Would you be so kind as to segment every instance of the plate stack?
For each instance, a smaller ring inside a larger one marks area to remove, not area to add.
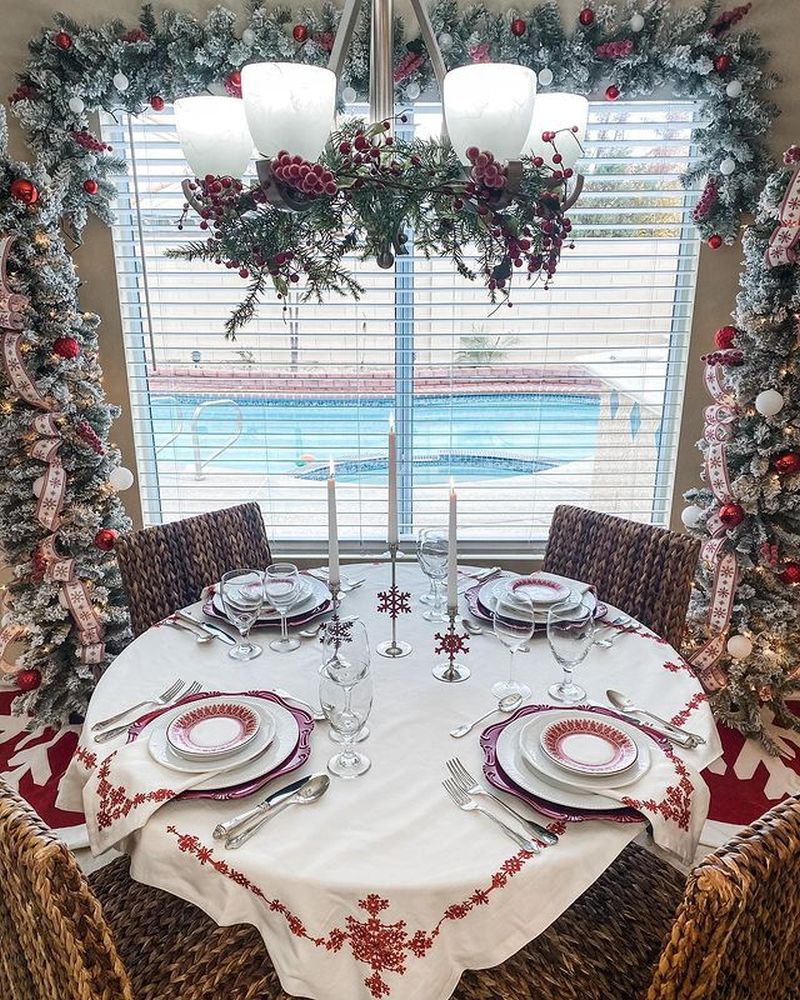
[[[522,609],[527,601],[533,604],[535,627],[545,628],[549,609],[557,604],[564,609],[577,608],[582,602],[599,616],[605,613],[606,607],[598,603],[594,595],[586,586],[545,573],[537,573],[529,576],[507,575],[499,580],[491,580],[470,589],[465,594],[472,616],[485,621],[492,621],[499,597],[503,596],[512,608],[516,604]]]
[[[333,605],[331,592],[324,582],[307,575],[300,575],[294,601],[287,616],[287,624],[289,628],[302,627],[317,617],[330,611]],[[218,586],[211,598],[204,606],[203,610],[206,615],[228,622]],[[280,627],[280,616],[275,608],[265,603],[253,627]]]

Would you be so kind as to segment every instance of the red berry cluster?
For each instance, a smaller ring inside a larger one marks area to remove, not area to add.
[[[627,57],[633,52],[634,47],[634,43],[632,39],[628,38],[620,41],[613,41],[597,45],[595,51],[596,55],[601,58],[616,59]]]
[[[571,178],[574,173],[573,168],[561,168],[560,164],[563,162],[563,156],[559,153],[555,143],[558,133],[551,130],[544,130],[541,135],[542,142],[552,144],[554,151],[550,158],[555,165],[555,168],[547,168],[552,170],[552,177],[558,180]],[[533,167],[540,168],[544,166],[544,159],[538,155],[532,158]],[[578,126],[574,126],[569,130],[576,134],[578,131]]]
[[[335,35],[330,32],[321,32],[313,35],[313,41],[321,48],[325,51],[330,52],[332,51],[335,40]]]
[[[709,365],[714,365],[719,364],[723,366],[737,366],[742,364],[745,356],[741,350],[727,350],[725,351],[716,351],[701,357],[702,361]]]
[[[497,162],[492,152],[479,150],[478,147],[472,146],[466,150],[467,157],[472,165],[470,175],[473,190],[469,190],[469,184],[466,193],[470,195],[475,194],[480,198],[485,197],[486,191],[490,195],[502,190],[507,184],[507,169]]]
[[[86,129],[74,130],[69,134],[78,145],[87,150],[93,152],[102,152],[111,151],[112,147],[98,139]]]
[[[399,177],[402,172],[400,165],[394,159],[384,163],[381,159],[381,151],[394,146],[394,139],[390,132],[390,121],[385,121],[377,127],[383,131],[372,131],[368,134],[361,130],[354,135],[352,142],[345,140],[339,144],[339,153],[343,155],[342,168],[347,171],[355,167],[368,167],[370,173],[374,175],[384,174],[393,177]],[[357,177],[352,188],[357,190],[363,186],[364,177]],[[412,156],[410,161],[412,166],[418,166],[422,163],[418,157]],[[401,115],[400,122],[406,122],[406,115]],[[381,187],[380,180],[376,186]]]
[[[227,176],[219,177],[209,174],[202,179],[197,178],[188,185],[190,191],[197,192],[196,196],[203,206],[200,211],[201,219],[200,228],[207,231],[212,225],[217,230],[221,228],[223,220],[233,215],[243,188],[242,182]],[[178,229],[183,229],[182,223],[179,223]],[[188,210],[188,205],[184,205],[184,210]]]
[[[90,424],[85,420],[80,420],[76,425],[76,434],[89,445],[96,454],[105,454],[105,448],[100,439]]]
[[[423,56],[416,52],[412,51],[408,51],[400,60],[395,67],[393,76],[395,84],[401,82],[409,77],[423,65],[425,60]]]
[[[709,177],[698,201],[693,211],[693,218],[695,222],[700,222],[704,220],[709,216],[717,201],[718,195],[718,189],[715,177]]]
[[[292,155],[286,151],[281,151],[271,162],[272,173],[280,181],[310,198],[315,198],[323,195],[334,196],[338,190],[333,173],[319,163],[312,164],[298,155]]]
[[[708,31],[713,37],[718,38],[729,30],[734,25],[744,18],[750,11],[752,4],[748,3],[736,7],[728,11],[722,12],[709,27]]]
[[[35,97],[37,92],[35,87],[29,84],[24,83],[20,83],[9,97],[9,103],[14,104],[19,101]]]

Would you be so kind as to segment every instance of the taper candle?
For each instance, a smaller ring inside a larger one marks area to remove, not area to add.
[[[336,491],[335,468],[333,457],[329,463],[329,477],[327,481],[328,501],[328,515],[329,585],[331,589],[339,588],[340,580]]]
[[[394,413],[390,413],[389,418],[388,449],[388,544],[392,546],[398,544],[397,467],[397,446]]]
[[[451,480],[449,502],[448,558],[447,595],[448,612],[456,612],[458,604],[457,539],[457,496],[453,480]]]

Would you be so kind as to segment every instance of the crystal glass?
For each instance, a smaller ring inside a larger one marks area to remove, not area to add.
[[[224,610],[230,622],[238,629],[241,638],[237,644],[229,649],[229,656],[238,660],[250,660],[262,654],[262,648],[248,639],[249,631],[256,620],[264,604],[264,576],[261,571],[250,569],[237,569],[227,573],[222,577],[220,594]]]
[[[445,529],[432,528],[419,531],[417,543],[417,557],[422,570],[431,581],[431,594],[430,607],[422,615],[427,621],[440,622],[448,620],[445,594],[442,585],[447,575],[448,545],[448,534]]]
[[[522,156],[541,156],[548,166],[556,168],[551,156],[557,151],[563,158],[558,165],[560,169],[572,168],[582,153],[582,145],[585,139],[588,120],[588,102],[586,98],[575,94],[555,92],[537,95],[530,130],[522,151]],[[546,131],[554,131],[558,133],[555,140],[555,150],[552,143],[543,142],[541,134]],[[571,131],[573,127],[577,127],[577,132]]]
[[[360,672],[354,669],[345,673],[333,673],[328,667],[323,667],[320,678],[319,698],[322,709],[333,731],[341,737],[343,748],[328,761],[328,769],[332,774],[345,778],[353,778],[366,772],[372,764],[369,758],[355,749],[353,744],[369,717],[373,700],[373,684],[368,662],[360,664]]]
[[[281,634],[280,638],[270,642],[270,648],[281,653],[293,651],[300,646],[300,639],[296,636],[289,636],[286,620],[288,611],[295,602],[300,584],[300,578],[297,566],[288,562],[271,564],[264,573],[264,583],[266,596],[278,612],[280,616]]]
[[[556,605],[548,611],[547,632],[548,641],[553,655],[563,670],[563,677],[561,681],[549,687],[548,693],[556,701],[568,703],[580,702],[586,698],[586,692],[573,681],[573,669],[584,660],[591,649],[594,639],[594,612],[582,604],[572,608]]]
[[[195,176],[202,178],[208,174],[238,178],[242,176],[253,153],[253,142],[246,122],[243,103],[240,99],[224,96],[201,95],[176,100],[174,105],[177,133],[184,156]]]
[[[350,618],[337,618],[330,619],[320,629],[320,637],[322,645],[322,672],[326,670],[334,679],[344,682],[348,677],[359,676],[363,669],[363,663],[370,663],[370,650],[367,630],[361,621]],[[353,742],[361,742],[370,736],[369,727],[364,724],[357,734]],[[333,742],[342,743],[344,738],[332,727],[329,731],[329,737]]]
[[[493,619],[495,634],[509,650],[509,673],[508,680],[496,682],[491,688],[491,692],[498,700],[510,695],[518,694],[524,699],[531,695],[531,689],[525,684],[515,679],[514,674],[515,654],[532,638],[534,630],[534,604],[523,595],[517,593],[512,600],[503,593],[497,595]]]
[[[433,602],[435,594],[435,588],[433,580],[429,578],[429,590],[425,594],[419,595],[418,600],[420,604],[429,605]]]
[[[475,64],[452,69],[446,74],[443,85],[443,105],[447,128],[454,151],[465,165],[469,162],[465,151],[472,146],[493,153],[496,159],[501,162],[519,158],[529,132],[536,98],[537,76],[530,68],[515,64],[490,63]]]

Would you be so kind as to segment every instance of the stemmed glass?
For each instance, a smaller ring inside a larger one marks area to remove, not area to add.
[[[359,674],[362,669],[362,663],[370,663],[370,651],[367,631],[363,623],[351,618],[341,619],[337,617],[331,619],[320,628],[320,635],[322,646],[322,673],[326,670],[336,680]],[[369,727],[364,725],[358,732],[353,742],[361,742],[369,737]],[[329,732],[329,738],[334,742],[339,743],[343,742],[342,736],[332,728]]]
[[[446,578],[448,555],[448,535],[446,529],[430,528],[419,531],[417,543],[417,557],[422,570],[431,581],[431,591],[430,606],[423,614],[424,619],[434,622],[448,621],[445,595],[442,589],[442,581]]]
[[[224,610],[229,620],[240,632],[240,641],[229,649],[229,656],[238,660],[250,660],[262,654],[262,647],[248,640],[249,632],[264,605],[264,576],[261,571],[250,569],[237,569],[224,574],[221,583],[220,594]]]
[[[531,601],[522,594],[516,594],[513,599],[500,592],[496,598],[493,620],[495,634],[509,650],[509,675],[507,680],[496,682],[491,689],[492,694],[499,700],[508,696],[518,694],[524,699],[531,695],[531,690],[526,684],[514,679],[514,655],[532,638],[535,626],[534,615],[534,607]]]
[[[319,694],[320,704],[333,732],[339,736],[343,745],[342,750],[328,761],[328,769],[332,774],[345,778],[353,778],[366,772],[372,764],[366,755],[355,750],[354,745],[370,714],[373,698],[373,688],[370,670],[368,649],[359,644],[353,651],[348,651],[346,665],[341,656],[321,668]]]
[[[549,687],[548,693],[556,701],[567,703],[576,703],[586,699],[586,691],[573,682],[573,669],[586,658],[593,644],[594,638],[594,612],[583,604],[573,608],[557,605],[551,608],[548,613],[547,630],[548,641],[553,655],[563,670],[563,679]]]
[[[297,566],[290,563],[274,563],[267,567],[264,576],[264,585],[267,597],[280,615],[281,635],[279,639],[272,640],[269,645],[272,650],[283,653],[292,651],[300,647],[300,639],[296,636],[289,636],[286,622],[287,612],[295,601],[299,587],[300,578]]]

